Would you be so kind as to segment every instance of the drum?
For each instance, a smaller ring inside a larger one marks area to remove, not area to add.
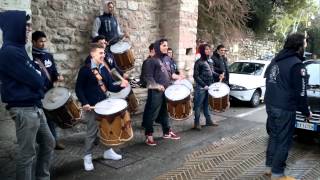
[[[68,89],[61,87],[56,87],[51,89],[45,94],[45,96],[43,100],[42,100],[44,111],[47,117],[51,119],[56,122],[59,127],[64,129],[73,127],[76,124],[80,122],[80,115],[81,117],[80,109],[77,105],[75,101],[72,99],[70,91]]]
[[[96,104],[94,110],[97,115],[96,121],[97,119],[99,122],[99,135],[101,143],[107,146],[115,146],[120,145],[127,141],[131,140],[133,137],[133,131],[131,126],[131,122],[130,115],[127,110],[127,102],[122,99],[107,99]]]
[[[229,99],[229,95],[230,89],[228,85],[224,83],[220,82],[210,84],[208,92],[209,94],[209,104],[212,110],[217,112],[221,112],[224,111],[230,107]]]
[[[189,80],[185,79],[181,79],[183,80],[177,80],[173,83],[176,84],[180,84],[184,85],[189,88],[192,93],[193,91],[193,85],[192,84]]]
[[[107,92],[107,96],[110,98],[115,99],[125,99],[128,103],[128,110],[130,113],[134,113],[138,110],[138,106],[139,104],[137,99],[135,95],[132,90],[131,86],[129,85],[128,87],[124,88],[120,91],[116,93],[114,92]]]
[[[170,118],[174,120],[185,120],[189,118],[192,114],[191,99],[190,95],[191,93],[190,89],[185,86],[186,85],[179,84],[175,84],[170,86],[165,90],[165,94],[167,101],[167,107],[169,114]]]
[[[122,71],[126,71],[130,70],[134,68],[134,64],[135,60],[133,54],[131,50],[131,46],[128,42],[120,41],[110,47],[110,50],[113,54],[117,65]]]

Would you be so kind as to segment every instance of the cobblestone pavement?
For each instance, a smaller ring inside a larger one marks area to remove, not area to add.
[[[173,179],[171,180],[190,179],[198,180],[203,179],[214,179],[229,180],[233,179],[240,180],[247,180],[251,179],[264,180],[271,179],[264,175],[265,170],[265,166],[264,166],[267,141],[268,139],[264,128],[257,128],[243,131],[235,136],[227,137],[204,148],[186,156],[185,163],[180,167],[156,178],[158,180]],[[320,179],[320,150],[319,145],[312,144],[303,144],[295,142],[287,161],[287,167],[286,174],[296,177],[297,179],[314,180]]]

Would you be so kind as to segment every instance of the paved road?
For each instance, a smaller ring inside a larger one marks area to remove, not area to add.
[[[119,161],[104,161],[101,157],[104,147],[98,146],[95,151],[94,161],[95,169],[93,172],[84,172],[81,158],[82,154],[83,136],[79,135],[65,139],[65,143],[68,145],[66,150],[56,152],[52,174],[52,179],[63,180],[77,179],[90,180],[110,179],[120,180],[122,179],[127,180],[172,179],[241,179],[245,180],[250,179],[269,179],[263,175],[264,169],[265,152],[267,140],[267,136],[265,132],[266,113],[263,104],[256,108],[245,107],[241,105],[236,105],[226,112],[214,115],[214,119],[220,120],[218,127],[205,127],[199,132],[190,129],[192,122],[192,118],[187,122],[175,122],[175,127],[183,131],[180,134],[182,139],[177,141],[169,140],[163,140],[161,137],[156,138],[158,145],[155,147],[150,147],[144,144],[142,136],[136,140],[128,146],[118,148],[117,151],[123,153],[123,160]],[[288,162],[288,173],[300,179],[305,179],[316,180],[320,175],[320,149],[318,144],[313,143],[307,144],[296,141],[290,154]],[[0,176],[0,179],[13,179],[1,176]],[[160,136],[160,132],[155,135]],[[160,128],[156,127],[159,132]],[[8,172],[13,170],[7,169]],[[7,172],[5,170],[0,173]]]

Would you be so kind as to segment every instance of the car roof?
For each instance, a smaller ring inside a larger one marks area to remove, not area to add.
[[[320,64],[320,59],[309,59],[311,60],[307,60],[302,63],[306,64]]]
[[[237,60],[233,62],[248,62],[255,63],[266,64],[270,64],[270,61],[264,60]]]

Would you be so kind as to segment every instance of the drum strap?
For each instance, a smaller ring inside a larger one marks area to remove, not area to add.
[[[103,81],[103,77],[102,76],[99,72],[97,68],[93,68],[95,69],[92,69],[92,72],[93,74],[96,78],[98,82],[98,84],[102,91],[105,93],[107,92],[107,89]]]
[[[36,58],[35,59],[35,60],[39,65],[41,69],[45,74],[49,81],[52,82],[51,76],[50,75],[45,66],[40,59]]]

